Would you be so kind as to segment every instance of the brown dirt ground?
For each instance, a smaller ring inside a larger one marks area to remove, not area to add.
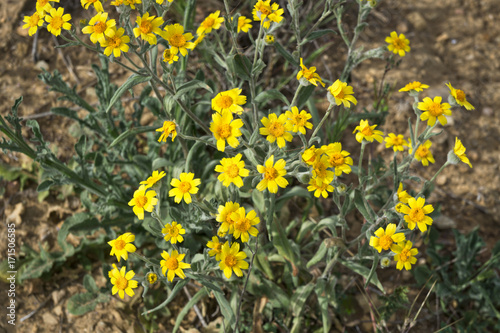
[[[387,35],[394,30],[406,34],[411,41],[412,49],[398,69],[389,72],[386,82],[393,82],[397,88],[390,101],[390,115],[385,126],[386,131],[394,132],[407,127],[407,119],[412,116],[411,99],[405,94],[396,90],[415,79],[431,86],[423,96],[448,96],[447,82],[465,91],[475,110],[454,109],[452,118],[442,134],[434,140],[433,148],[436,164],[427,168],[414,164],[413,169],[416,174],[429,179],[445,161],[447,152],[453,147],[455,135],[462,139],[474,169],[463,164],[446,168],[437,180],[437,187],[429,201],[443,205],[442,213],[447,218],[441,223],[442,237],[451,237],[450,226],[455,226],[464,233],[478,227],[490,250],[499,238],[500,157],[499,148],[500,112],[496,106],[500,104],[500,28],[498,24],[500,4],[497,0],[433,0],[407,1],[389,0],[378,6],[369,19],[370,25],[359,41],[367,49],[380,46]],[[52,143],[62,160],[73,153],[74,138],[67,133],[72,123],[64,118],[48,115],[50,108],[61,103],[56,100],[57,96],[36,80],[40,66],[48,66],[49,70],[59,69],[67,81],[76,84],[77,90],[91,95],[89,88],[95,81],[87,54],[73,48],[61,50],[65,57],[71,61],[78,80],[70,73],[61,56],[54,48],[54,39],[46,32],[41,33],[38,45],[39,62],[34,63],[31,57],[32,40],[21,27],[22,16],[32,13],[34,5],[27,1],[0,1],[0,49],[3,55],[0,59],[0,113],[5,116],[18,96],[25,95],[19,114],[26,118],[37,119],[47,140]],[[136,313],[132,313],[128,305],[116,298],[107,305],[99,305],[96,311],[80,317],[71,316],[66,309],[66,302],[71,295],[82,290],[83,270],[75,272],[64,272],[48,281],[34,280],[18,286],[18,319],[35,310],[34,314],[19,325],[19,332],[93,332],[141,332]],[[79,208],[78,200],[69,196],[62,200],[51,196],[41,203],[37,201],[36,184],[32,182],[21,191],[19,181],[1,181],[0,186],[7,187],[0,208],[3,221],[10,219],[16,223],[18,244],[27,243],[37,248],[40,241],[53,245],[58,229],[65,218]],[[384,64],[375,60],[364,63],[353,72],[352,80],[359,103],[358,108],[371,104],[373,81],[378,80],[383,72]],[[29,169],[32,163],[22,156],[8,153],[0,155],[3,164],[22,165]],[[324,67],[332,61],[328,54],[335,51],[336,46],[326,52],[318,71],[327,72]],[[113,71],[118,81],[123,80],[124,72],[118,69]],[[3,240],[0,244],[0,258],[4,258],[5,246]],[[196,321],[191,312],[185,325]],[[97,266],[93,271],[95,277],[101,276]],[[104,285],[104,280],[98,279],[99,285]],[[160,331],[166,331],[165,326],[160,326]]]

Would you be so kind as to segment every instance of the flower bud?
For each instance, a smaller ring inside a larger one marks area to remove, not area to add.
[[[389,267],[390,265],[390,259],[386,257],[382,257],[384,258],[381,258],[380,263],[381,267],[384,268]]]

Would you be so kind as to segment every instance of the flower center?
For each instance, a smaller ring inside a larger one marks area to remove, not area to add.
[[[264,176],[265,179],[269,180],[273,180],[277,178],[278,176],[278,171],[273,167],[267,167]]]
[[[157,275],[154,273],[149,273],[147,277],[148,281],[150,284],[154,284],[157,280]]]
[[[389,249],[393,242],[392,238],[389,236],[387,235],[383,235],[385,236],[380,237],[379,241],[379,245],[385,250],[387,250]]]
[[[173,46],[178,48],[184,46],[186,43],[185,37],[181,34],[176,34],[170,37],[172,38],[169,39],[169,43]]]
[[[36,13],[34,15],[29,18],[29,20],[28,24],[30,27],[34,27],[38,26],[38,22],[40,19],[39,15],[40,14]]]
[[[120,290],[124,290],[126,289],[128,285],[128,281],[125,277],[121,276],[116,280],[115,286]]]
[[[280,137],[284,135],[285,129],[283,125],[279,122],[273,122],[269,127],[269,132],[275,137]]]
[[[50,24],[54,30],[58,30],[61,29],[62,26],[64,22],[63,22],[62,18],[58,16],[54,16]]]
[[[405,45],[404,41],[403,40],[399,38],[395,38],[392,43],[395,49],[404,49]]]
[[[213,249],[218,253],[221,253],[222,245],[222,243],[217,243],[214,247]]]
[[[419,147],[419,149],[417,151],[417,155],[422,158],[426,157],[429,153],[429,151],[427,147]]]
[[[237,265],[237,260],[235,256],[233,255],[227,255],[224,261],[226,266],[227,266],[231,268]]]
[[[168,258],[170,259],[166,260],[165,266],[170,270],[176,270],[178,267],[178,260],[175,258]]]
[[[401,213],[401,209],[404,205],[403,203],[399,203],[395,206],[395,210],[400,213]]]
[[[244,218],[242,219],[236,223],[235,224],[235,229],[238,230],[243,233],[243,232],[247,232],[251,227],[250,221],[246,218]]]
[[[227,175],[231,178],[234,178],[238,176],[239,174],[239,167],[235,164],[231,164],[233,165],[228,166],[225,171]]]
[[[428,109],[432,116],[436,117],[441,115],[443,112],[442,108],[440,103],[437,103],[433,102],[429,107]]]
[[[118,251],[123,250],[126,245],[126,242],[125,241],[120,239],[121,240],[116,240],[114,244],[114,246]]]
[[[232,214],[236,214],[238,218],[240,216],[238,215],[234,212],[229,212],[226,216],[226,220],[225,218],[226,223],[230,224],[228,225],[233,225],[234,223],[234,219],[232,218]]]
[[[322,163],[317,163],[317,164],[314,169],[317,175],[317,177],[322,179],[326,177],[326,172],[327,170],[326,165],[325,165]]]
[[[402,138],[398,137],[395,137],[393,140],[393,145],[398,146],[404,145],[402,144],[404,143]]]
[[[136,206],[138,206],[140,208],[144,207],[146,204],[148,200],[146,196],[140,196],[138,197],[137,197],[135,201],[136,201]]]
[[[459,102],[464,102],[466,98],[465,95],[465,93],[461,90],[457,89],[456,92],[456,100],[461,101]]]
[[[417,223],[422,221],[424,219],[425,215],[422,209],[423,208],[415,208],[410,211],[409,216],[412,221],[417,222]]]
[[[164,58],[168,60],[170,60],[172,56],[170,49],[168,49],[164,51]]]
[[[99,21],[94,26],[94,32],[98,34],[103,34],[107,27],[105,22]]]
[[[121,38],[117,36],[114,36],[108,39],[108,45],[112,47],[113,48],[119,48],[121,44]]]
[[[177,237],[179,233],[179,232],[178,228],[174,227],[171,227],[169,230],[169,235],[173,238]]]
[[[233,103],[233,99],[229,96],[221,96],[219,100],[219,105],[222,109],[226,109],[230,107]]]
[[[411,252],[407,249],[403,249],[400,254],[400,260],[401,262],[405,262],[408,261],[411,255],[409,252]]]
[[[271,12],[271,7],[269,6],[265,6],[267,5],[262,4],[258,11],[260,11],[262,15],[268,16]]]
[[[188,193],[191,188],[191,184],[189,182],[185,181],[183,182],[181,182],[178,187],[181,192],[184,193]]]
[[[50,0],[38,0],[38,2],[40,6],[40,7],[44,7],[49,1]]]
[[[340,90],[337,95],[334,96],[339,99],[343,99],[345,97],[344,92],[343,90]]]
[[[339,152],[335,152],[330,156],[329,161],[333,168],[334,167],[340,166],[344,164],[344,157]]]
[[[312,70],[307,69],[303,69],[302,71],[304,78],[306,78],[308,80],[312,79],[314,76],[314,72],[310,71]]]
[[[294,117],[294,121],[297,126],[302,127],[305,125],[306,121],[305,117],[301,115],[297,115]]]
[[[372,136],[373,134],[373,133],[372,129],[368,126],[364,128],[361,131],[361,133],[365,136]]]
[[[202,24],[203,27],[205,28],[209,28],[213,26],[215,21],[214,20],[213,18],[209,17],[207,18],[206,18]]]
[[[225,139],[229,137],[231,133],[231,128],[229,124],[221,124],[219,128],[218,129],[218,133],[220,137],[220,138]]]

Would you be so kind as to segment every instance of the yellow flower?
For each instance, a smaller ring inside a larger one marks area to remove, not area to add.
[[[264,39],[264,40],[267,45],[271,45],[275,43],[275,36],[271,34],[266,34],[265,38]]]
[[[131,279],[136,275],[133,270],[126,272],[126,267],[122,267],[119,271],[116,267],[109,272],[110,281],[113,286],[112,293],[114,296],[117,292],[122,300],[125,293],[131,297],[135,295],[133,289],[137,288],[139,282]]]
[[[455,144],[453,151],[454,152],[449,152],[455,155],[459,160],[470,166],[471,169],[472,167],[472,166],[470,162],[465,153],[466,149],[463,145],[461,141],[456,137]]]
[[[258,191],[263,191],[267,188],[271,193],[277,193],[278,189],[278,186],[284,188],[288,185],[288,181],[284,177],[287,173],[285,169],[286,163],[284,159],[278,160],[274,165],[274,154],[265,162],[265,165],[258,165],[257,169],[259,173],[263,174],[263,178],[257,186]]]
[[[397,136],[393,133],[389,133],[387,137],[384,139],[386,143],[385,147],[388,148],[392,147],[394,151],[394,152],[399,151],[404,151],[404,146],[408,147],[408,143],[407,142],[402,134],[397,135]]]
[[[397,204],[396,205],[394,208],[396,212],[401,213],[402,213],[401,210],[401,208],[405,205],[401,202]]]
[[[178,180],[177,178],[172,179],[170,185],[176,188],[174,188],[169,191],[169,197],[175,197],[174,200],[176,203],[180,203],[183,198],[187,205],[188,204],[192,203],[191,194],[196,194],[199,190],[197,186],[201,184],[200,178],[194,179],[194,173],[181,173]]]
[[[91,34],[90,37],[91,42],[95,44],[99,41],[102,45],[105,41],[105,36],[109,37],[113,37],[116,31],[114,28],[116,26],[116,22],[114,19],[107,21],[108,17],[108,13],[104,12],[100,12],[90,19],[89,25],[83,28],[82,31],[85,34]]]
[[[156,0],[156,3],[161,4],[159,5],[163,4],[164,0]],[[172,0],[166,0],[170,3],[171,3],[174,1]]]
[[[249,265],[244,259],[248,257],[243,251],[239,251],[240,247],[240,244],[236,242],[233,243],[231,247],[229,247],[229,243],[227,241],[222,248],[221,260],[219,264],[220,269],[223,271],[227,279],[231,278],[233,270],[238,277],[244,276],[243,275],[242,269],[248,269]]]
[[[195,37],[190,33],[184,33],[184,27],[179,24],[174,24],[172,25],[167,25],[164,29],[166,31],[162,31],[161,35],[164,39],[168,41],[168,42],[171,47],[171,53],[175,55],[180,52],[182,56],[186,56],[188,52],[187,50],[195,47],[194,43],[189,41]]]
[[[197,47],[204,39],[206,35],[204,34],[202,34],[197,37],[197,39],[192,43],[194,44],[193,49]]]
[[[160,141],[166,142],[167,139],[170,134],[172,134],[172,143],[177,135],[175,122],[171,121],[164,121],[163,126],[160,128],[156,129],[157,132],[163,132],[160,136],[158,140],[158,142],[162,142]]]
[[[101,0],[81,0],[82,7],[86,8],[87,10],[92,3],[94,7],[97,12],[103,12],[104,10],[101,2],[99,1]]]
[[[334,188],[329,182],[324,182],[323,180],[313,177],[312,177],[309,182],[309,186],[307,187],[308,191],[314,191],[314,197],[319,198],[321,194],[324,198],[328,198],[328,192],[333,192]]]
[[[245,162],[241,160],[242,155],[241,153],[232,158],[224,158],[219,162],[222,164],[215,166],[215,171],[222,173],[218,176],[218,180],[223,183],[224,186],[228,187],[232,183],[239,188],[243,186],[243,182],[242,177],[247,177],[249,174],[249,170],[245,169]]]
[[[226,111],[230,111],[239,115],[241,115],[244,110],[242,106],[246,103],[247,97],[241,94],[242,90],[237,88],[235,88],[230,90],[221,92],[216,95],[212,100],[212,109],[220,113]]]
[[[169,64],[173,64],[173,62],[175,62],[179,60],[179,57],[173,54],[172,53],[170,49],[165,49],[163,55],[163,60],[164,62],[168,62]]]
[[[430,150],[431,145],[432,147],[432,142],[428,139],[425,143],[420,145],[417,149],[415,153],[415,159],[421,162],[424,166],[428,166],[430,161],[430,163],[435,163],[435,160]],[[408,153],[412,154],[413,150],[414,149],[410,148]]]
[[[256,214],[255,210],[251,210],[247,215],[244,207],[240,207],[237,211],[232,213],[231,217],[234,222],[234,231],[233,235],[235,239],[241,238],[241,242],[249,242],[249,235],[257,238],[258,230],[254,226],[260,223],[260,218]]]
[[[319,148],[315,148],[315,145],[311,146],[311,147],[304,151],[303,155],[302,153],[302,158],[305,163],[309,165],[314,165],[316,162],[324,152],[323,150]]]
[[[154,171],[153,172],[151,177],[150,177],[145,181],[140,182],[140,184],[146,185],[146,188],[149,188],[153,186],[161,179],[166,175],[164,171],[159,172],[156,170]]]
[[[197,35],[201,35],[210,33],[212,30],[216,30],[220,28],[222,23],[224,22],[224,18],[223,17],[219,17],[220,13],[220,10],[216,11],[216,12],[212,13],[202,22],[197,30]]]
[[[130,8],[136,10],[135,4],[142,4],[142,0],[121,0],[119,1],[114,1],[117,2],[117,3],[120,2],[119,4],[114,4],[117,6],[123,3],[123,4],[132,7]],[[113,4],[113,3],[114,2],[110,3]]]
[[[336,143],[332,143],[327,146],[323,146],[322,149],[327,154],[330,167],[334,168],[335,174],[338,178],[342,173],[348,174],[352,171],[350,165],[353,165],[353,161],[351,157],[349,157],[350,153],[342,149],[341,143],[337,142]]]
[[[411,90],[413,90],[417,92],[423,91],[423,89],[425,89],[429,88],[429,86],[418,81],[414,81],[407,84],[407,85],[399,90],[399,92],[407,92]]]
[[[128,52],[129,46],[126,44],[130,42],[130,37],[124,34],[125,30],[123,28],[119,28],[112,37],[109,37],[105,39],[104,43],[101,44],[102,47],[105,47],[104,54],[109,57],[113,52],[114,57],[121,57],[121,51]]]
[[[52,8],[49,12],[44,18],[48,23],[47,30],[51,33],[56,36],[60,35],[62,29],[67,30],[71,30],[71,24],[67,22],[72,19],[70,14],[64,14],[64,7],[59,7],[58,9]]]
[[[301,69],[297,74],[297,79],[301,85],[306,86],[310,84],[312,84],[316,87],[318,82],[324,87],[325,85],[322,81],[321,77],[316,72],[316,67],[312,67],[308,68],[304,66],[303,62],[303,58],[300,58],[300,65]]]
[[[147,191],[147,186],[141,185],[138,190],[135,191],[133,199],[130,200],[128,204],[129,206],[133,206],[133,211],[141,221],[144,219],[144,211],[151,212],[156,204],[157,204],[159,199],[155,198],[156,192],[152,190]]]
[[[25,23],[22,28],[24,29],[29,28],[29,36],[31,36],[36,33],[37,30],[39,26],[43,26],[44,21],[41,16],[38,12],[34,12],[32,16],[24,16],[23,22]]]
[[[397,192],[397,200],[400,202],[405,204],[408,203],[408,199],[412,197],[406,192],[408,191],[404,190],[403,189],[403,185],[400,181],[399,186]]]
[[[140,36],[144,40],[145,40],[151,45],[157,45],[157,38],[154,34],[162,34],[160,27],[164,22],[161,17],[150,16],[147,11],[142,17],[138,16],[136,19],[137,27],[133,29],[134,34],[136,38]]]
[[[153,272],[149,272],[146,277],[147,280],[150,285],[151,285],[155,284],[158,278],[157,274]]]
[[[397,243],[401,242],[405,240],[405,235],[402,233],[396,233],[396,224],[390,224],[387,225],[385,233],[383,227],[374,232],[375,236],[371,236],[369,245],[375,248],[379,253],[383,250],[389,250],[393,244],[393,243]]]
[[[313,129],[313,124],[307,121],[312,118],[312,115],[303,110],[299,112],[297,107],[293,105],[291,111],[286,111],[285,115],[286,115],[288,119],[287,121],[293,126],[292,131],[296,133],[297,132],[301,132],[304,136],[306,133],[306,129]]]
[[[458,105],[463,106],[468,110],[473,110],[476,108],[473,106],[467,101],[465,93],[462,90],[453,88],[450,82],[449,84],[446,84],[450,90],[450,92],[453,97]]]
[[[128,252],[132,253],[136,251],[136,247],[132,244],[129,244],[135,240],[135,235],[131,233],[126,233],[121,235],[115,239],[108,242],[108,243],[112,248],[110,254],[111,256],[116,255],[118,261],[119,263],[122,257],[124,260],[128,260]]]
[[[172,224],[166,224],[165,226],[162,230],[162,234],[164,234],[164,238],[166,242],[170,241],[173,244],[179,243],[183,242],[184,238],[180,235],[184,235],[186,233],[185,229],[183,229],[182,225],[177,223],[178,222],[173,221]]]
[[[172,282],[175,276],[176,275],[183,280],[186,276],[183,270],[191,267],[191,265],[187,263],[182,262],[186,254],[179,254],[177,250],[172,250],[171,256],[167,251],[163,251],[161,255],[164,260],[161,260],[160,264],[162,268],[163,275],[167,277],[168,281]]]
[[[327,95],[328,100],[331,104],[335,103],[337,105],[343,104],[345,108],[350,108],[351,101],[355,105],[357,104],[357,100],[353,95],[353,88],[346,83],[341,81],[337,79],[328,89],[329,93]]]
[[[389,45],[388,46],[388,50],[391,51],[396,54],[399,54],[400,58],[405,56],[405,52],[409,52],[410,50],[410,45],[409,47],[410,42],[405,36],[404,34],[400,34],[399,37],[395,31],[394,31],[392,32],[391,32],[390,36],[386,37],[385,40]]]
[[[405,214],[404,219],[408,224],[408,228],[412,230],[417,226],[421,232],[425,232],[427,229],[427,225],[432,225],[433,219],[425,214],[433,213],[433,209],[432,205],[425,205],[425,198],[419,197],[418,199],[412,198],[408,198],[408,205],[409,206],[405,205],[400,208],[402,213]]]
[[[271,22],[279,23],[284,18],[282,17],[284,10],[279,8],[278,4],[274,3],[271,5],[270,0],[259,0],[255,5],[252,12],[254,21],[261,21],[261,25],[266,29],[269,29]]]
[[[224,206],[220,205],[218,209],[218,213],[216,217],[216,221],[222,223],[219,229],[219,232],[232,234],[234,231],[234,222],[235,222],[232,218],[232,214],[237,211],[240,207],[239,203],[235,203],[231,202],[226,202]]]
[[[447,120],[445,115],[449,116],[451,115],[450,104],[446,103],[441,103],[442,99],[440,96],[436,96],[433,101],[430,97],[423,98],[423,102],[418,102],[418,109],[425,111],[419,116],[422,121],[428,120],[427,126],[434,126],[436,119],[443,125],[447,124]]]
[[[222,248],[223,244],[221,243],[220,242],[217,236],[213,236],[211,241],[208,241],[207,243],[207,247],[211,249],[208,253],[210,257],[211,256],[215,256],[216,261],[220,261],[221,260]]]
[[[42,18],[43,17],[44,17],[46,12],[47,13],[51,11],[50,10],[53,8],[50,2],[54,2],[59,3],[60,0],[37,0],[36,3],[36,12],[38,12]]]
[[[416,263],[417,259],[414,256],[418,254],[418,249],[412,247],[413,245],[411,241],[402,242],[394,246],[390,249],[396,253],[394,260],[398,262],[396,268],[402,271],[403,267],[407,270],[411,270],[411,265]]]
[[[240,16],[238,19],[237,31],[238,33],[242,31],[245,33],[248,33],[248,30],[252,28],[251,19],[248,18],[244,16]]]
[[[274,113],[269,114],[269,118],[264,117],[260,120],[264,127],[259,128],[259,134],[267,136],[266,140],[273,144],[276,140],[279,148],[283,148],[286,144],[285,140],[291,142],[293,138],[291,133],[288,131],[291,131],[293,127],[291,123],[287,122],[287,115],[282,113],[279,117]]]
[[[329,183],[333,180],[334,176],[334,172],[327,169],[331,167],[328,157],[324,155],[322,155],[319,160],[317,160],[313,167],[312,173],[314,177],[323,182]]]
[[[376,130],[374,129],[378,126],[376,125],[369,126],[368,120],[362,120],[361,119],[359,127],[358,125],[353,132],[359,131],[356,135],[356,140],[360,143],[361,143],[363,139],[369,142],[373,142],[374,139],[380,143],[383,141],[383,137],[381,137],[385,134],[380,130]]]
[[[226,141],[232,148],[236,148],[239,144],[237,137],[242,135],[240,129],[243,125],[243,121],[240,119],[233,120],[233,116],[231,112],[225,111],[221,113],[215,112],[217,113],[212,114],[212,121],[210,125],[210,129],[214,135],[217,143],[217,150],[224,152],[225,150]]]

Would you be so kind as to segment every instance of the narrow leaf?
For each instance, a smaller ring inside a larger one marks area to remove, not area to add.
[[[113,106],[127,90],[141,83],[145,82],[150,81],[152,77],[150,76],[143,76],[135,74],[132,74],[127,80],[121,87],[117,89],[115,93],[111,99],[109,104],[107,108],[106,109],[106,113],[110,111]]]

